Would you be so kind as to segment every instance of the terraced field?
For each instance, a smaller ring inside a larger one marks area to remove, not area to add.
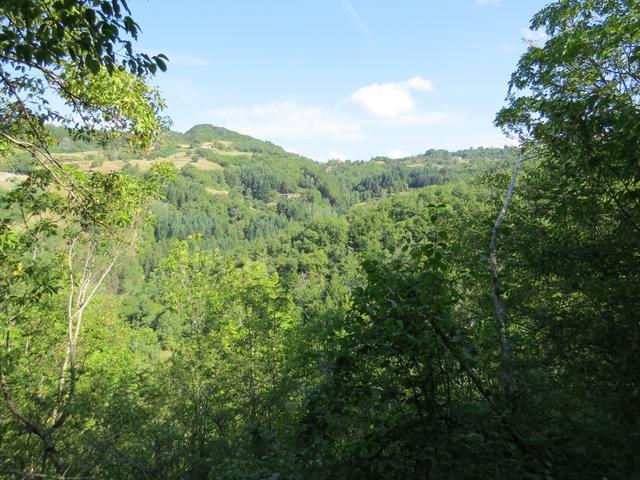
[[[220,170],[224,168],[219,164],[210,160],[199,158],[194,161],[193,156],[195,152],[188,150],[189,151],[179,152],[172,155],[151,160],[145,159],[117,160],[106,160],[103,152],[93,151],[73,153],[53,154],[54,158],[62,163],[70,163],[74,164],[82,171],[93,171],[105,173],[115,171],[119,171],[127,164],[138,167],[143,171],[147,170],[155,163],[161,161],[168,161],[172,163],[179,169],[183,168],[185,165],[190,164],[199,169],[204,170]]]

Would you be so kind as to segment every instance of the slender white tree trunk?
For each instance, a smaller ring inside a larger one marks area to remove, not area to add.
[[[514,382],[511,364],[511,348],[507,326],[507,317],[506,306],[500,294],[498,277],[497,248],[497,241],[498,233],[511,201],[515,188],[517,177],[521,167],[523,157],[519,156],[513,167],[511,179],[502,207],[495,221],[492,232],[489,248],[489,260],[491,271],[491,282],[492,296],[499,333],[500,349],[501,376],[502,384],[505,394],[509,399],[514,393],[516,388]]]

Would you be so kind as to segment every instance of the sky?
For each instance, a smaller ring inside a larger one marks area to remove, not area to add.
[[[133,15],[142,29],[137,49],[151,54],[164,53],[170,58],[168,71],[155,76],[150,83],[159,87],[168,105],[166,113],[173,119],[173,130],[186,131],[195,124],[211,123],[278,144],[287,150],[321,161],[333,158],[359,160],[379,156],[399,157],[421,153],[430,148],[458,149],[482,146],[502,146],[512,142],[493,126],[494,115],[504,103],[510,75],[529,42],[540,42],[544,37],[528,29],[530,18],[546,4],[541,0],[363,0],[129,0]]]

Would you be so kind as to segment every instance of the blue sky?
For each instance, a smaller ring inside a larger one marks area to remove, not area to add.
[[[175,129],[183,132],[197,123],[212,123],[279,144],[288,150],[322,161],[331,158],[367,159],[375,155],[400,156],[419,153],[429,148],[459,149],[474,146],[502,146],[508,141],[491,125],[496,111],[503,105],[509,77],[529,41],[536,41],[537,34],[527,29],[531,16],[547,3],[541,0],[400,0],[392,1],[354,0],[260,0],[212,1],[140,0],[130,2],[134,17],[143,29],[138,48],[149,53],[163,52],[170,57],[169,70],[151,81],[163,91]]]

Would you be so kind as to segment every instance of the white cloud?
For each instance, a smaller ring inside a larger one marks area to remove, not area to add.
[[[454,124],[459,121],[458,116],[447,112],[417,110],[410,97],[402,97],[408,94],[408,90],[396,84],[396,92],[389,93],[386,86],[382,86],[382,102],[376,105],[373,101],[369,106],[373,109],[386,106],[387,110],[380,110],[381,115],[365,118],[355,112],[344,109],[332,108],[305,104],[293,101],[278,101],[250,106],[238,106],[208,109],[199,117],[199,121],[208,122],[259,138],[287,143],[293,140],[332,141],[360,141],[368,138],[372,128],[380,127],[387,128],[422,127]],[[398,105],[386,105],[386,101],[394,99],[394,95],[398,95],[399,101],[405,103],[398,109]],[[401,110],[402,115],[393,116],[388,113],[393,109]],[[371,95],[375,99],[379,92]]]
[[[501,3],[501,0],[476,0],[476,4],[480,6],[495,5],[497,5]]]
[[[347,159],[347,157],[345,154],[332,150],[329,153],[329,157],[327,158],[332,159],[339,160],[343,161]]]
[[[545,42],[549,38],[547,34],[542,30],[532,30],[529,28],[522,28],[522,39],[525,43],[532,44],[537,44]]]
[[[263,139],[316,140],[357,140],[362,139],[361,125],[340,112],[317,106],[304,105],[291,101],[274,101],[274,102],[246,107],[235,107],[211,109],[206,112],[207,121]]]
[[[401,149],[391,149],[387,154],[388,157],[395,159],[408,157],[409,155],[405,150]]]
[[[432,91],[433,87],[432,82],[419,76],[415,76],[403,82],[393,82],[382,84],[374,83],[363,87],[353,92],[350,98],[353,103],[368,113],[376,117],[384,119],[394,119],[406,114],[410,113],[416,110],[415,101],[411,93],[413,90],[422,91]]]
[[[290,146],[306,156],[325,158],[327,143],[336,149],[329,151],[329,158],[345,159],[344,150],[349,143],[352,151],[354,143],[362,145],[378,140],[381,130],[391,134],[391,130],[400,131],[413,128],[423,131],[424,127],[434,127],[459,123],[461,119],[458,115],[445,111],[419,109],[413,96],[421,92],[429,92],[433,90],[432,82],[418,75],[405,81],[385,84],[370,84],[355,91],[350,97],[350,102],[334,105],[310,105],[296,100],[282,100],[252,105],[220,107],[204,109],[197,121],[218,125],[259,138]],[[316,145],[312,151],[307,145]]]
[[[402,114],[410,112],[415,109],[415,105],[409,91],[400,84],[394,83],[388,83],[386,84],[373,84],[363,87],[356,91],[351,96],[351,100],[358,106],[372,115],[383,118],[395,118]]]
[[[420,76],[414,76],[404,83],[411,89],[430,92],[433,91],[433,85],[431,81]]]

